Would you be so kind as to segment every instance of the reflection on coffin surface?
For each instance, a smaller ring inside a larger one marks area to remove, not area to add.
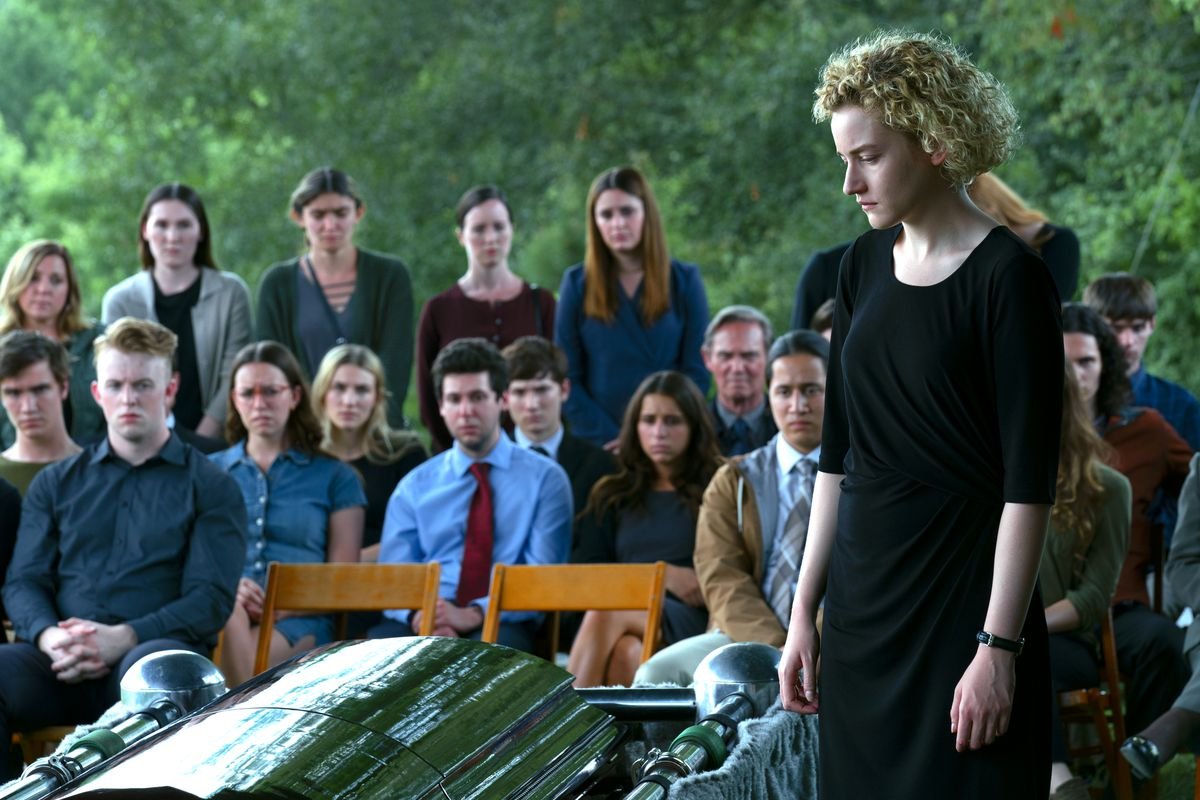
[[[251,680],[194,714],[135,745],[54,797],[347,798],[573,798],[612,760],[625,728],[571,690],[569,675],[546,661],[506,648],[447,638],[409,638],[337,643],[320,648]]]

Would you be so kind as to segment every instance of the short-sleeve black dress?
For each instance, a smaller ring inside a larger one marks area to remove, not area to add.
[[[954,689],[977,651],[976,633],[983,627],[989,601],[999,520],[1004,503],[1052,504],[1057,470],[1062,378],[1061,322],[1056,291],[1042,260],[1007,228],[995,228],[952,275],[932,286],[905,285],[894,276],[892,250],[901,227],[863,234],[845,255],[839,280],[826,403],[821,471],[845,474],[829,568],[822,635],[820,687],[820,798],[1044,798],[1049,781],[1049,672],[1044,614],[1036,591],[1024,624],[1025,652],[1016,659],[1016,688],[1009,732],[981,750],[957,754],[949,720]]]

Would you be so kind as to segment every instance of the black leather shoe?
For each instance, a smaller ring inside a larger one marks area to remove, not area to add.
[[[1131,766],[1133,774],[1141,780],[1150,780],[1160,767],[1160,754],[1157,745],[1152,741],[1138,735],[1134,735],[1126,739],[1120,748],[1120,753]]]

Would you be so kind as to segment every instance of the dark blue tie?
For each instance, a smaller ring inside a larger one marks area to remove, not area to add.
[[[743,419],[739,417],[734,422],[731,428],[734,435],[734,442],[729,452],[729,456],[741,455],[749,452],[754,449],[751,439],[751,429],[748,423]]]

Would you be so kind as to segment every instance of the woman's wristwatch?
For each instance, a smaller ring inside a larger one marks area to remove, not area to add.
[[[1023,637],[1016,640],[1008,639],[1000,637],[988,632],[982,630],[977,633],[976,638],[979,643],[989,647],[993,647],[1012,652],[1019,656],[1022,653],[1025,642]]]

